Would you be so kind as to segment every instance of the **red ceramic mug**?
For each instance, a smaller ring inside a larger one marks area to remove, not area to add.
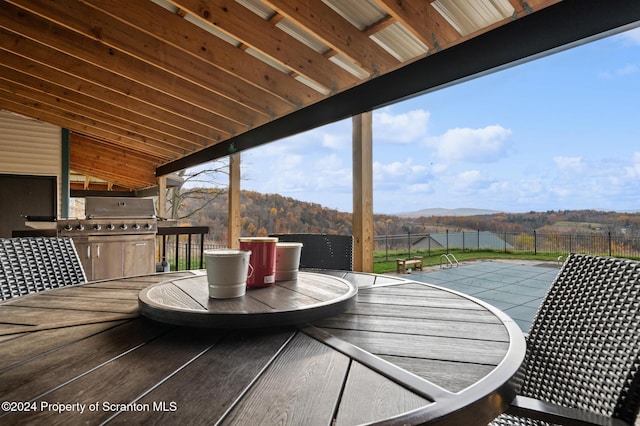
[[[247,279],[247,287],[264,287],[273,285],[275,283],[276,267],[276,244],[278,241],[278,237],[243,237],[239,239],[241,249],[246,250],[251,250],[250,263],[253,269],[253,275]]]

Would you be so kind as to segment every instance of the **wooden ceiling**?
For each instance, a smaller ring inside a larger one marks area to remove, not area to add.
[[[640,20],[639,2],[628,0],[401,0],[12,0],[0,2],[0,108],[70,129],[71,169],[76,173],[104,180],[114,187],[135,190],[154,186],[158,176],[378,107],[565,44]]]

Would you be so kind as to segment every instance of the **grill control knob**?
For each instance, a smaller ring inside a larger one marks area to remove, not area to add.
[[[79,231],[84,231],[85,228],[83,224],[78,224],[80,225],[77,225],[76,229]]]
[[[101,230],[101,225],[99,224],[94,224],[93,226],[93,230],[97,231]]]
[[[111,230],[110,231],[115,229],[115,226],[112,224],[108,224],[107,226],[107,230]]]
[[[66,224],[63,229],[65,230],[63,231],[70,231],[72,230],[72,226],[70,224]]]
[[[125,230],[127,229],[127,225],[126,224],[122,224],[121,226],[120,224],[120,229],[124,231]]]
[[[136,223],[132,225],[132,228],[136,230],[139,230],[140,229],[140,225]]]
[[[149,230],[153,228],[153,225],[151,223],[147,223],[145,226],[145,229]]]

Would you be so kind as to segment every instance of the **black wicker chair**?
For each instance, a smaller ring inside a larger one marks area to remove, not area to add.
[[[302,234],[273,234],[272,236],[278,237],[279,241],[286,242],[301,242],[303,245],[301,253],[300,268],[341,270],[352,271],[353,245],[353,237],[348,235],[310,234],[300,233]]]
[[[603,424],[633,424],[637,417],[640,403],[640,263],[628,260],[572,254],[566,260],[535,317],[527,340],[527,353],[518,378],[520,390],[507,412],[494,421],[492,425]]]
[[[0,300],[6,300],[20,296],[49,289],[86,282],[86,277],[72,240],[67,238],[48,237],[0,238]]]

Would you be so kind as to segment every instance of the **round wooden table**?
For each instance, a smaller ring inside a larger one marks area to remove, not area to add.
[[[172,282],[177,292],[204,279],[204,271],[185,271],[100,281],[42,292],[0,302],[0,400],[8,403],[0,413],[1,424],[129,424],[312,425],[348,426],[365,423],[392,425],[467,425],[486,424],[505,410],[515,393],[511,381],[525,354],[524,337],[514,322],[499,310],[467,295],[398,277],[330,270],[325,277],[302,274],[311,281],[341,285],[345,280],[358,288],[355,300],[345,312],[295,326],[260,328],[197,328],[159,322],[140,315],[139,293],[151,286]],[[192,313],[210,319],[211,313]],[[285,283],[270,293],[284,291]]]
[[[268,287],[248,288],[244,296],[225,299],[214,299],[209,297],[207,275],[174,279],[148,287],[140,292],[139,297],[140,312],[149,318],[169,324],[213,328],[258,328],[302,324],[322,319],[342,313],[355,302],[357,287],[348,281],[335,276],[306,272],[299,272],[297,280],[280,282]]]

